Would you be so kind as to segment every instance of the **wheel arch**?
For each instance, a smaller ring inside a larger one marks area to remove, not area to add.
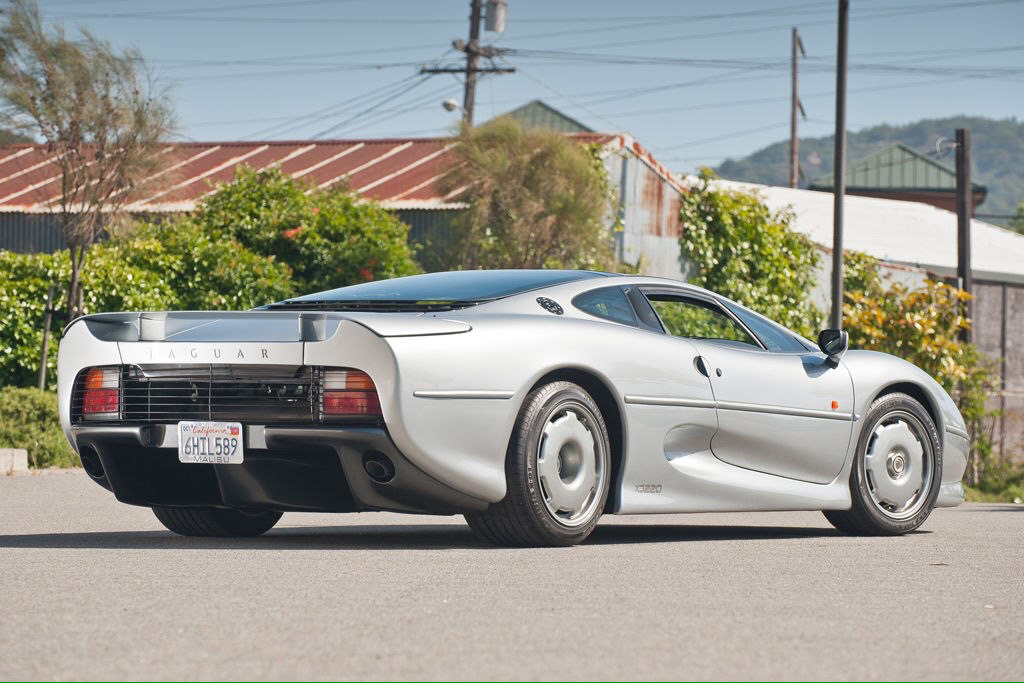
[[[914,382],[904,381],[889,384],[878,391],[868,404],[868,407],[881,397],[895,393],[904,393],[918,401],[924,408],[931,418],[938,434],[942,435],[943,423],[941,412],[934,399],[924,387]]]
[[[534,382],[529,391],[554,381],[568,381],[583,387],[593,398],[600,409],[608,431],[612,476],[609,482],[609,492],[603,513],[610,513],[618,508],[623,473],[625,437],[624,413],[608,380],[589,370],[577,367],[563,367],[549,371]]]

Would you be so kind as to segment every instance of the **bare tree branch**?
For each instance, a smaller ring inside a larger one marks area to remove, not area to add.
[[[99,238],[109,220],[134,199],[146,181],[159,169],[161,145],[173,128],[173,115],[166,94],[156,88],[137,50],[117,51],[108,43],[84,31],[78,40],[69,40],[60,24],[48,28],[43,24],[35,0],[10,0],[4,11],[6,22],[0,29],[0,119],[7,126],[41,141],[60,178],[61,194],[54,207],[69,248],[71,276],[66,293],[66,308],[69,318],[79,315],[81,273],[89,247]]]

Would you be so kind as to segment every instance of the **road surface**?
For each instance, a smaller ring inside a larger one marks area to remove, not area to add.
[[[268,536],[253,540],[187,539],[165,532],[148,510],[124,506],[78,471],[0,477],[0,679],[404,679],[739,679],[1014,679],[1024,676],[1024,505],[970,505],[936,512],[919,532],[903,538],[858,538],[837,534],[818,513],[718,514],[607,518],[586,545],[567,549],[494,549],[476,540],[460,519],[368,513],[336,516],[288,514]]]

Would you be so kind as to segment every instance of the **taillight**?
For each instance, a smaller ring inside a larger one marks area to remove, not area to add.
[[[120,369],[116,367],[96,367],[88,370],[85,376],[84,383],[82,410],[83,417],[87,419],[102,419],[119,418]]]
[[[321,415],[332,417],[379,417],[382,413],[378,394],[372,379],[364,372],[352,369],[332,369],[323,371],[321,386]]]

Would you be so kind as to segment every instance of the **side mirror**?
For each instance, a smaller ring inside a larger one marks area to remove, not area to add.
[[[832,367],[836,367],[843,355],[847,351],[849,338],[847,330],[827,329],[821,331],[818,336],[817,342],[820,349],[828,358],[828,362]]]

